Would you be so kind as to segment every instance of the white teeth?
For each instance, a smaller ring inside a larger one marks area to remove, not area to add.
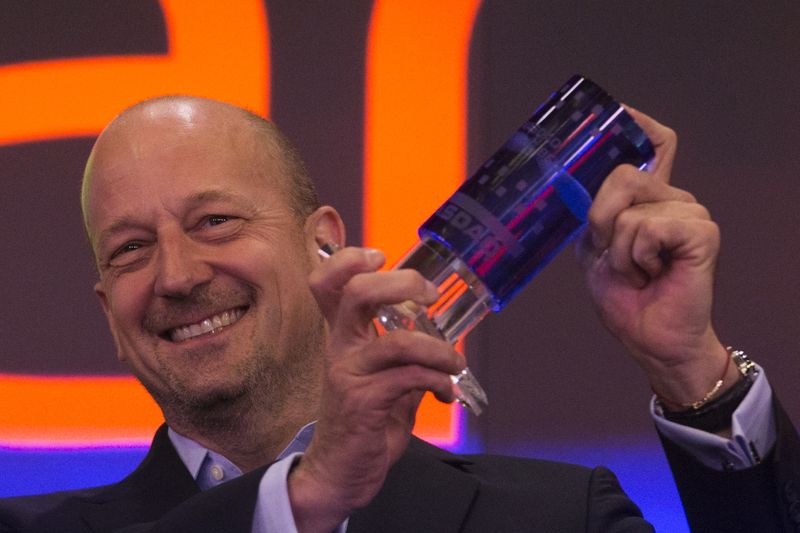
[[[242,314],[241,310],[235,309],[205,319],[198,323],[174,328],[170,333],[170,337],[173,342],[179,342],[206,334],[223,327],[228,326],[238,321]]]

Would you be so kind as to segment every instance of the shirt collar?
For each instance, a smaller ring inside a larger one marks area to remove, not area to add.
[[[170,427],[168,429],[168,436],[172,443],[180,458],[190,473],[193,479],[197,479],[200,468],[205,458],[208,453],[207,449],[195,441],[178,433]]]
[[[210,454],[209,450],[194,440],[180,434],[168,427],[168,435],[180,458],[194,479],[197,480],[206,457]],[[293,453],[300,452],[304,452],[308,446],[310,442],[314,432],[316,421],[312,421],[301,428],[289,444],[276,458],[277,461]]]

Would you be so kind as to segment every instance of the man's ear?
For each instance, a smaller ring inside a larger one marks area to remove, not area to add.
[[[97,281],[94,286],[94,291],[100,301],[101,307],[106,317],[109,328],[112,335],[117,353],[118,360],[124,362],[125,358],[119,342],[115,321],[113,316],[108,298],[101,281]]]
[[[314,257],[318,257],[317,253],[320,247],[326,244],[330,244],[334,245],[338,248],[343,247],[345,242],[345,227],[342,219],[338,212],[331,206],[322,206],[312,213],[306,220],[304,229],[307,244],[309,251]]]

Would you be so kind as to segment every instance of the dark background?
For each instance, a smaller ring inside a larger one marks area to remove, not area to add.
[[[609,2],[485,1],[476,21],[471,50],[469,112],[469,169],[476,167],[502,143],[550,92],[577,71],[590,77],[619,98],[678,130],[680,146],[672,182],[695,193],[720,224],[723,237],[714,314],[719,336],[761,363],[794,420],[800,420],[798,327],[800,254],[796,253],[800,188],[797,169],[800,134],[797,92],[800,85],[800,3],[735,1]],[[534,454],[562,443],[595,443],[600,447],[635,442],[658,446],[646,407],[651,393],[640,372],[593,317],[572,252],[565,252],[499,315],[488,318],[469,338],[471,365],[491,396],[491,410],[468,424],[486,451]],[[0,278],[0,373],[67,374],[124,374],[117,364],[106,326],[91,289],[95,277],[81,227],[78,203],[79,178],[93,138],[0,146],[0,211],[3,221]],[[268,0],[272,66],[272,118],[290,135],[305,156],[324,200],[342,210],[353,244],[360,240],[364,53],[371,1]],[[157,1],[84,1],[76,2],[5,2],[0,17],[0,64],[80,56],[166,52],[164,22]]]

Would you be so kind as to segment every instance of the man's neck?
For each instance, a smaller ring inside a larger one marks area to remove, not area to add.
[[[303,426],[315,419],[317,401],[307,399],[285,402],[283,410],[257,409],[252,406],[246,409],[227,409],[214,413],[204,412],[201,416],[165,414],[169,426],[178,433],[195,441],[210,450],[222,455],[232,462],[244,473],[273,462],[281,451],[285,449]]]

